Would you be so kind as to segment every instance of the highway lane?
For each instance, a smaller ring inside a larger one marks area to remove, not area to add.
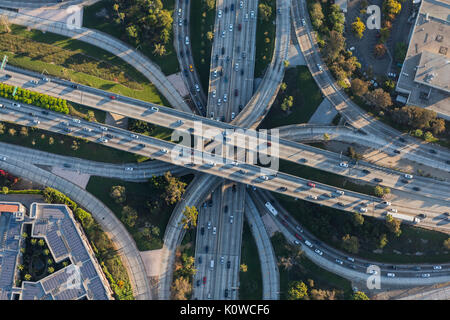
[[[113,243],[128,273],[133,292],[134,297],[139,300],[147,300],[152,299],[152,295],[146,272],[145,267],[140,254],[133,239],[124,226],[111,210],[96,198],[81,188],[69,181],[40,168],[16,158],[8,157],[8,150],[0,149],[0,156],[9,158],[0,161],[1,168],[16,176],[23,177],[36,183],[56,189],[65,194],[74,201],[90,212],[96,221],[108,235]]]
[[[62,23],[48,20],[7,10],[0,9],[0,13],[8,18],[9,22],[20,25],[43,31],[58,34],[94,45],[115,55],[122,59],[144,75],[164,96],[173,107],[188,112],[192,111],[182,98],[179,93],[161,71],[157,65],[152,62],[145,56],[126,44],[115,38],[99,31],[86,28],[80,28]]]
[[[181,167],[158,161],[148,161],[141,163],[133,163],[115,164],[88,160],[55,154],[11,144],[0,142],[0,149],[7,150],[9,156],[31,164],[57,167],[62,168],[67,171],[71,171],[98,176],[121,179],[129,181],[146,181],[153,176],[160,176],[169,171],[174,175],[183,175],[191,173],[193,171]],[[133,168],[131,170],[126,168]]]
[[[438,264],[405,264],[383,263],[371,261],[354,256],[335,249],[323,243],[299,224],[295,220],[277,201],[270,193],[262,190],[258,190],[249,192],[250,197],[254,200],[261,213],[267,214],[276,224],[278,228],[285,236],[289,241],[296,245],[300,245],[307,256],[317,264],[332,272],[340,275],[352,281],[359,280],[366,281],[370,274],[367,273],[368,266],[373,265],[380,267],[381,280],[382,284],[409,285],[421,285],[446,282],[450,280],[450,263]],[[270,201],[278,213],[276,217],[270,213],[265,206],[266,201]],[[387,273],[393,273],[395,277],[388,277]],[[320,250],[322,254],[315,252],[316,249]],[[435,266],[440,266],[442,269],[435,269]],[[307,241],[311,244],[307,246],[305,241]],[[430,274],[424,278],[423,274]],[[338,259],[342,264],[337,262]]]
[[[222,165],[212,155],[205,152],[194,152],[186,164],[179,156],[178,152],[164,152],[164,150],[171,150],[176,147],[175,144],[150,137],[135,134],[131,135],[128,131],[82,120],[75,122],[70,117],[50,114],[45,117],[41,117],[38,123],[34,122],[36,116],[30,116],[25,105],[12,111],[7,108],[2,108],[1,119],[29,126],[36,126],[50,131],[77,136],[99,143],[103,138],[108,140],[107,144],[112,147],[184,166],[188,168],[222,177],[246,184],[250,184],[295,197],[301,197],[311,201],[318,201],[309,197],[316,196],[324,205],[335,206],[341,201],[343,209],[351,211],[360,209],[361,200],[369,200],[375,205],[373,211],[380,214],[386,212],[386,208],[379,208],[380,198],[368,196],[345,190],[345,195],[331,198],[327,195],[332,194],[336,195],[336,188],[322,184],[317,183],[315,188],[306,187],[308,180],[282,173],[276,175],[267,175],[261,176],[261,168],[254,165],[241,163],[237,166],[228,162]],[[412,217],[425,211],[432,218],[440,216],[449,209],[448,202],[434,199],[432,202],[423,201],[421,206],[412,207],[405,204],[398,205],[393,203],[393,207],[398,208],[399,213],[405,213]],[[184,156],[188,155],[190,148],[184,148],[183,152]],[[448,225],[441,225],[442,230],[450,229]],[[210,161],[216,161],[217,165],[212,166]],[[107,134],[113,134],[112,138],[107,139]],[[92,128],[91,133],[83,128]]]
[[[256,243],[261,267],[263,291],[262,300],[278,300],[280,291],[280,277],[276,257],[268,234],[261,218],[260,212],[266,213],[258,209],[250,195],[247,194],[245,206],[245,215],[248,221],[252,233]]]
[[[418,158],[417,162],[432,165],[433,162],[444,163],[450,159],[450,152],[445,148],[435,145],[431,146],[414,138],[407,136],[402,137],[401,133],[369,115],[353,102],[337,84],[321,59],[317,43],[314,37],[310,20],[305,1],[293,0],[291,10],[293,17],[293,22],[297,41],[305,58],[305,60],[316,82],[324,95],[351,125],[362,130],[373,136],[382,138],[389,141],[404,153],[408,153],[412,154]],[[321,64],[323,70],[318,70],[318,64]],[[435,150],[436,154],[429,152],[430,148]],[[305,26],[303,26],[301,19],[305,19]],[[424,163],[423,159],[429,159]],[[449,171],[445,166],[443,169]]]
[[[190,31],[190,17],[191,1],[176,0],[175,3],[173,28],[174,32],[174,42],[181,71],[181,75],[195,105],[199,114],[205,115],[206,109],[206,97],[202,87],[197,73],[192,55]]]

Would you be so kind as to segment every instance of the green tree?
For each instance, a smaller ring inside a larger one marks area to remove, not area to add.
[[[184,229],[187,229],[191,227],[196,227],[197,225],[198,212],[196,207],[194,206],[188,207],[190,206],[186,206],[183,212],[183,217],[181,223],[182,224]]]
[[[450,238],[449,238],[445,240],[444,239],[443,245],[445,249],[450,250]]]
[[[353,295],[352,300],[370,300],[364,292],[360,291],[356,291]]]
[[[392,105],[392,101],[390,95],[381,88],[379,88],[372,91],[368,92],[365,96],[369,103],[377,108],[378,108],[384,109]]]
[[[382,234],[380,238],[378,247],[381,249],[385,247],[387,245],[388,241],[387,236],[386,234]]]
[[[47,269],[50,274],[54,273],[55,270],[54,267],[50,266],[51,267],[47,267],[49,268]]]
[[[394,52],[394,56],[396,61],[402,63],[404,60],[406,56],[407,50],[407,45],[403,42],[397,42],[395,46]]]
[[[210,41],[212,41],[214,38],[214,33],[210,31],[209,30],[206,34],[207,39]]]
[[[44,249],[43,252],[44,255],[47,256],[48,256],[50,252],[49,249]]]
[[[374,46],[374,53],[375,57],[381,58],[385,55],[387,50],[386,46],[382,43],[379,43]]]
[[[356,79],[352,79],[351,84],[351,89],[353,93],[354,94],[358,96],[364,96],[368,91],[368,83],[358,78],[354,78]]]
[[[290,63],[289,64],[289,60],[284,60],[283,63],[285,68],[289,67]]]
[[[138,215],[135,209],[129,206],[124,206],[122,210],[121,217],[121,221],[127,226],[131,228],[133,228],[135,225],[138,218]]]
[[[400,236],[402,232],[400,228],[401,224],[401,220],[394,218],[392,215],[388,214],[386,216],[386,225],[389,231],[393,233],[398,237]]]
[[[364,34],[365,28],[366,28],[364,23],[363,23],[359,17],[357,17],[355,21],[355,22],[352,23],[352,29],[356,37],[358,37],[360,40],[363,36],[363,32]]]
[[[382,197],[384,195],[384,191],[382,186],[378,185],[374,187],[374,194],[378,197]]]
[[[287,88],[287,84],[284,82],[282,82],[280,86],[280,90],[283,91],[285,91]]]
[[[245,264],[241,264],[240,267],[240,271],[244,273],[248,271],[248,266]]]
[[[110,196],[114,201],[115,203],[120,204],[124,203],[126,199],[126,188],[123,186],[112,186],[110,192]]]
[[[319,2],[315,2],[311,7],[310,13],[311,19],[311,21],[314,27],[317,29],[323,24],[324,15],[323,13],[321,4]]]
[[[187,184],[171,174],[170,171],[166,171],[164,175],[164,180],[165,178],[166,184],[165,191],[163,195],[164,199],[167,203],[171,205],[174,204],[180,200],[185,191]]]
[[[351,236],[348,234],[346,234],[342,239],[342,248],[347,251],[354,254],[358,253],[359,249],[359,241],[357,237],[355,236]]]
[[[30,274],[26,274],[25,273],[24,278],[26,281],[30,281],[32,277],[31,276]]]
[[[33,238],[32,240],[31,238],[31,243],[34,247],[37,243],[37,239]]]
[[[272,8],[268,5],[264,3],[260,3],[258,6],[260,16],[261,16],[264,21],[269,21],[272,14]]]
[[[364,218],[362,214],[357,212],[354,212],[353,217],[353,223],[355,226],[359,226],[363,225],[364,221]]]
[[[166,53],[166,49],[164,45],[165,44],[156,43],[155,45],[154,43],[154,48],[153,53],[159,56],[164,56]]]
[[[433,140],[434,138],[432,133],[428,131],[426,132],[425,132],[424,136],[423,136],[425,140],[425,141],[429,141],[429,142]]]
[[[38,245],[42,247],[45,245],[45,241],[42,239],[41,238],[38,242]]]
[[[288,291],[288,299],[291,300],[299,300],[304,299],[308,296],[308,291],[307,287],[305,283],[301,281],[294,281],[290,283]]]

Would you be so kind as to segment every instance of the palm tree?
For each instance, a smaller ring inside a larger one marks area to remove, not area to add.
[[[27,282],[28,281],[31,279],[31,275],[29,274],[25,274],[24,278]]]
[[[21,264],[18,265],[18,270],[23,271],[24,270],[24,266]]]
[[[37,239],[31,239],[31,243],[33,246],[36,245],[37,241]]]
[[[38,242],[39,246],[41,246],[41,247],[45,245],[45,241],[42,239],[41,238]]]
[[[155,44],[155,47],[153,53],[155,54],[159,54],[157,55],[161,56],[165,55],[166,51],[166,49],[164,45],[162,44],[157,44],[159,43]]]
[[[53,267],[48,267],[48,271],[49,273],[53,273],[55,271]]]

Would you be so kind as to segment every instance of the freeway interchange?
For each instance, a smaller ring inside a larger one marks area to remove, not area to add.
[[[318,64],[323,65],[313,38],[304,1],[277,1],[277,32],[274,56],[259,87],[253,93],[253,81],[257,8],[257,1],[247,0],[242,2],[219,0],[217,6],[209,88],[207,99],[201,88],[190,52],[188,20],[189,6],[177,4],[176,9],[182,9],[181,16],[175,9],[176,47],[185,82],[200,113],[206,108],[206,117],[144,102],[55,78],[43,82],[39,75],[12,67],[7,68],[10,78],[1,78],[3,82],[76,102],[98,109],[170,128],[185,137],[193,135],[197,142],[194,148],[156,139],[106,125],[88,122],[23,104],[19,107],[1,98],[0,119],[59,133],[83,138],[115,148],[142,155],[168,163],[163,166],[151,166],[155,173],[175,163],[180,172],[192,171],[220,178],[209,191],[204,187],[192,185],[196,192],[187,193],[186,202],[195,201],[199,208],[199,216],[195,256],[198,272],[194,280],[194,299],[238,299],[240,250],[244,211],[268,212],[263,203],[269,199],[280,213],[277,217],[271,216],[288,239],[301,246],[312,260],[326,269],[348,277],[367,279],[366,269],[372,262],[346,256],[342,253],[319,242],[293,220],[267,191],[275,192],[351,212],[355,211],[380,218],[388,214],[398,214],[411,221],[419,215],[426,215],[418,222],[423,226],[450,233],[448,218],[450,191],[450,182],[410,175],[362,161],[353,166],[347,157],[290,140],[286,137],[262,134],[256,144],[249,143],[259,136],[255,129],[268,111],[282,81],[292,19],[296,36],[311,72],[323,93],[352,126],[371,136],[389,141],[390,147],[417,162],[446,172],[450,171],[450,152],[442,148],[432,148],[411,138],[399,138],[399,133],[369,116],[353,103],[337,86],[326,68],[317,69]],[[277,158],[299,165],[308,166],[373,185],[380,183],[417,201],[413,204],[394,201],[388,204],[377,198],[263,168],[251,161],[251,154],[271,155],[272,150],[278,150]],[[449,265],[433,266],[388,265],[377,263],[386,282],[402,284],[402,278],[417,284],[443,282],[448,276]],[[159,297],[167,299],[171,276],[170,270],[174,246],[180,241],[182,231],[174,226],[166,230],[165,239],[172,238],[165,268],[169,271]],[[264,297],[277,297],[277,277],[268,271],[269,282],[264,275]],[[113,169],[120,175],[120,169],[132,180],[145,178],[146,170],[140,171],[132,164]],[[168,85],[172,106],[187,111],[186,106]],[[232,142],[242,150],[231,154],[216,152]],[[18,158],[1,152],[2,161],[8,164]],[[274,259],[267,258],[267,265],[263,263],[262,270],[273,270]],[[260,223],[261,216],[254,214],[252,226]],[[180,206],[173,214],[173,221],[179,218]],[[162,76],[158,87],[165,87],[167,82]],[[299,22],[304,16],[307,21],[306,26]],[[214,133],[203,140],[206,131]],[[141,63],[132,54],[135,64]]]

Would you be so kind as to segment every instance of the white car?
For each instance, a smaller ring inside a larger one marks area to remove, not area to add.
[[[306,22],[304,18],[302,18],[301,22],[302,20],[302,25],[305,26],[306,24]]]
[[[347,163],[343,162],[342,162],[338,165],[341,167],[348,168],[349,166]]]
[[[294,240],[294,244],[298,245],[301,243],[297,240]]]
[[[249,16],[249,14],[247,13],[245,13],[245,20],[248,20]]]
[[[2,161],[6,161],[7,158],[3,156],[3,157],[0,158]]]
[[[103,126],[99,127],[102,129],[100,130],[107,131],[108,131],[108,128]]]
[[[362,207],[358,210],[362,213],[366,213],[367,212],[367,208]]]
[[[407,179],[413,179],[413,176],[409,174],[404,174],[404,177]]]
[[[267,181],[268,179],[268,177],[263,175],[264,176],[260,176],[261,179]]]
[[[337,190],[334,192],[340,195],[344,195],[344,191],[341,190]]]
[[[222,37],[225,37],[225,31],[222,31]]]
[[[216,96],[216,90],[213,90],[212,93],[212,97],[215,98]]]
[[[232,32],[233,30],[233,26],[231,23],[229,26],[229,31]]]
[[[209,221],[207,226],[209,231],[210,228],[211,230],[211,222]]]
[[[83,127],[83,130],[88,132],[92,132],[92,129],[90,128],[85,127],[84,129]]]
[[[224,258],[225,257],[221,256],[220,261],[221,264],[224,264]]]
[[[391,203],[387,201],[384,201],[381,203],[387,206],[390,206],[391,204]]]
[[[252,19],[255,18],[255,13],[256,12],[252,11],[250,12],[250,16]]]
[[[224,94],[223,99],[224,102],[227,102],[227,94]]]
[[[222,11],[220,8],[218,11],[218,18],[221,18],[222,16]]]
[[[188,45],[189,45],[190,41],[189,43],[189,38],[187,35],[185,39],[185,44]]]
[[[181,16],[182,14],[182,10],[180,7],[178,10],[178,16]]]
[[[152,105],[151,110],[158,112],[159,110],[159,108],[153,106]]]
[[[239,6],[242,10],[243,7],[243,1],[240,1]]]
[[[217,77],[218,73],[217,74],[217,70],[214,70],[213,75],[215,77]]]
[[[221,101],[220,97],[217,101],[217,105],[220,106],[221,105]],[[213,118],[213,117],[214,116],[210,117]]]
[[[319,64],[317,64],[318,69],[321,71],[323,70],[321,65]]]
[[[133,168],[131,167],[126,167],[125,170],[128,171],[133,171]]]
[[[309,200],[310,199],[317,200],[318,199],[317,196],[313,195],[308,195]]]
[[[239,69],[239,63],[236,63],[235,66],[235,71],[238,71]]]
[[[339,259],[334,260],[337,262],[335,263],[339,263],[337,264],[343,265],[343,261]]]
[[[209,163],[210,166],[214,167],[216,164],[215,162],[211,161]]]
[[[397,209],[393,208],[389,209],[389,211],[393,213],[397,213],[399,211]]]
[[[442,268],[442,266],[438,265],[432,267],[434,268],[432,269],[437,270],[441,270]]]
[[[395,277],[395,273],[387,273],[387,276],[390,277]]]
[[[135,134],[131,134],[131,138],[138,139],[139,139],[139,136]]]
[[[235,118],[235,114],[233,111],[231,114],[231,119],[234,120]]]
[[[78,119],[72,119],[73,122],[77,123],[81,123],[82,122]]]
[[[217,231],[216,227],[213,227],[213,232],[212,232],[214,236],[216,233],[216,229]]]
[[[421,275],[423,278],[427,278],[431,276],[430,275],[429,273],[425,273]]]
[[[232,164],[232,165],[237,166],[239,166],[239,163],[237,161],[233,161]]]
[[[40,124],[40,121],[37,119],[33,119],[33,123],[36,124]]]
[[[230,217],[230,224],[234,223],[233,222],[233,218],[235,217],[231,216]]]
[[[321,250],[317,249],[316,249],[313,251],[321,256],[323,255],[323,252]]]
[[[11,104],[15,107],[21,107],[21,105],[17,103],[16,103]]]
[[[160,149],[161,152],[166,154],[168,152],[167,149]]]
[[[312,248],[313,247],[312,243],[307,240],[305,240],[305,244],[309,247]]]
[[[376,270],[370,270],[369,273],[374,275],[378,273]]]
[[[199,85],[197,84],[195,84],[195,89],[198,93],[200,90]]]
[[[348,260],[352,262],[355,262],[355,259],[351,257],[347,257],[347,261]]]

